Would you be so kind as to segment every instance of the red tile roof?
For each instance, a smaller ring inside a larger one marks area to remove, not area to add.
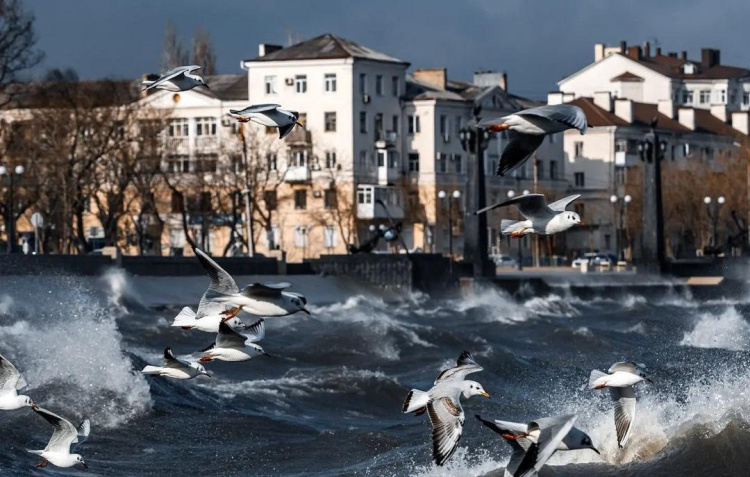
[[[614,77],[609,81],[614,82],[621,81],[630,82],[642,82],[644,79],[641,77],[630,72],[626,71],[626,72]]]

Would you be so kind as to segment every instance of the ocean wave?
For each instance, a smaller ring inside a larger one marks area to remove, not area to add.
[[[692,330],[685,333],[680,345],[704,348],[719,348],[734,351],[748,350],[748,343],[750,339],[750,324],[742,316],[734,306],[727,308],[718,316],[708,312],[701,315]]]

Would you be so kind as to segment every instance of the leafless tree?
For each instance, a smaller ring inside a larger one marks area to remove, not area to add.
[[[23,94],[26,90],[25,86],[20,84],[23,72],[39,64],[43,57],[42,53],[35,49],[37,39],[33,28],[34,16],[26,10],[22,0],[0,0],[0,107],[6,106],[18,96]]]
[[[183,46],[178,37],[176,28],[170,20],[166,26],[163,47],[161,64],[164,71],[179,66],[187,64],[189,57],[188,53]]]
[[[201,29],[197,29],[193,35],[192,44],[192,63],[202,67],[202,73],[205,75],[213,75],[217,73],[216,68],[216,55],[209,33]]]

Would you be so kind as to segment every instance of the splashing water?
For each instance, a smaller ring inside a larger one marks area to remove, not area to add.
[[[680,344],[684,346],[690,346],[702,348],[720,348],[732,351],[747,350],[750,337],[750,324],[740,314],[734,306],[730,306],[718,316],[706,312],[700,316],[692,331],[686,332]]]

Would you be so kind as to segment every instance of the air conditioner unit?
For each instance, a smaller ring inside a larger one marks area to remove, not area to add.
[[[290,77],[285,79],[285,84],[288,86],[292,86],[294,83],[294,79]]]
[[[233,124],[232,123],[229,118],[223,118],[221,122],[222,126],[225,127],[229,127]]]
[[[364,104],[369,104],[371,99],[369,94],[364,94],[362,99]]]
[[[314,190],[313,192],[313,196],[314,198],[318,198],[322,197],[322,194],[320,190]]]

